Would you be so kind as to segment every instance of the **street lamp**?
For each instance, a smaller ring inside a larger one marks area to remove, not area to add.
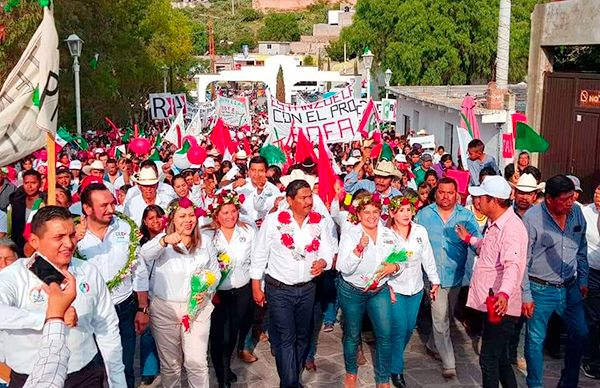
[[[163,92],[166,93],[167,93],[167,77],[169,69],[169,67],[165,65],[164,64],[161,68],[163,76]]]
[[[366,47],[362,56],[363,60],[363,64],[365,68],[367,77],[367,100],[370,99],[371,95],[371,86],[370,82],[371,76],[370,72],[372,65],[374,56],[368,47],[367,48]]]
[[[386,99],[387,99],[389,95],[389,91],[390,83],[392,76],[392,72],[389,68],[385,71],[384,80],[385,78],[386,92]]]
[[[81,126],[81,118],[80,97],[80,93],[79,70],[80,72],[79,58],[81,54],[83,41],[75,34],[71,34],[66,40],[70,53],[73,58],[73,69],[75,80],[75,93],[76,115],[76,123],[77,133],[80,137],[82,133]]]

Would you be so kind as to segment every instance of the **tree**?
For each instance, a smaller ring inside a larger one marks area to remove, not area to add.
[[[300,30],[297,15],[290,13],[273,13],[267,15],[264,19],[265,24],[259,31],[259,36],[261,40],[274,41],[298,41],[300,38]]]
[[[303,65],[306,66],[314,66],[315,63],[313,57],[310,55],[305,55],[303,59]]]
[[[285,85],[283,71],[283,70],[280,64],[279,69],[277,74],[276,83],[276,99],[281,102],[286,102],[285,95]]]

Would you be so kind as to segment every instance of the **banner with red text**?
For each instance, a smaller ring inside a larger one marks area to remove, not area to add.
[[[284,141],[290,134],[293,125],[294,129],[293,137],[301,129],[313,142],[317,142],[321,132],[326,143],[351,142],[358,131],[359,122],[358,107],[353,95],[353,87],[350,85],[329,98],[312,103],[297,105],[280,102],[268,92],[267,97],[269,120],[269,129],[270,137],[274,143]]]

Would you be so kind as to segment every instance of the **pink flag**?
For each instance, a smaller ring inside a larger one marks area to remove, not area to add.
[[[321,132],[319,132],[319,156],[317,165],[319,182],[318,192],[320,197],[325,204],[329,206],[336,196],[335,189],[335,183],[340,180],[333,170],[329,156],[327,152],[325,143]]]
[[[298,134],[298,140],[296,146],[295,163],[302,163],[305,159],[310,157],[315,163],[318,159],[315,154],[313,144],[306,137],[301,129],[299,129]]]

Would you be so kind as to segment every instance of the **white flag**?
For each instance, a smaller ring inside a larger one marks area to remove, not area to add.
[[[179,112],[175,119],[172,123],[168,131],[164,137],[164,140],[166,140],[180,148],[183,144],[180,144],[181,140],[186,134],[185,127],[183,109],[179,111]]]
[[[58,37],[54,22],[53,13],[49,8],[45,6],[43,20],[31,39],[21,58],[6,80],[0,92],[0,167],[21,159],[46,145],[45,133],[49,131],[54,137],[56,133],[58,110],[58,74],[59,64]]]
[[[466,129],[459,127],[457,127],[458,140],[459,144],[459,157],[461,158],[463,167],[464,170],[468,170],[467,159],[468,161],[468,146],[469,142],[473,139],[470,133]]]

